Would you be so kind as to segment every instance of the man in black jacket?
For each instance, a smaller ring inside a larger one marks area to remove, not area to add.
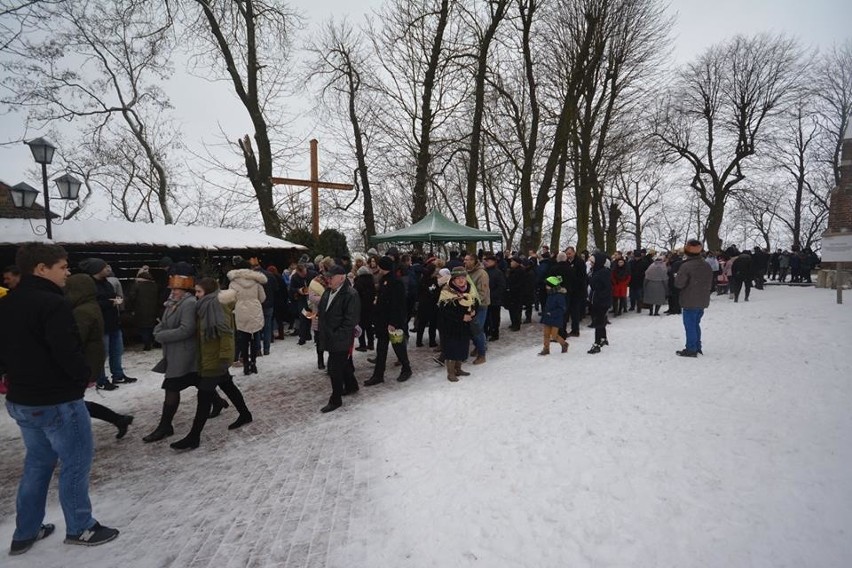
[[[599,353],[603,346],[609,345],[606,331],[607,319],[607,313],[612,304],[612,283],[610,269],[606,267],[607,256],[602,252],[598,251],[593,254],[594,262],[592,268],[592,273],[589,279],[589,286],[591,290],[590,305],[590,312],[595,333],[595,343],[587,353],[591,354]]]
[[[370,386],[383,383],[391,332],[395,334],[395,340],[391,345],[402,366],[402,370],[396,381],[403,382],[409,379],[412,374],[404,336],[407,323],[407,311],[405,290],[403,284],[394,275],[394,260],[387,255],[378,260],[378,266],[381,277],[378,286],[374,315],[376,342],[375,368],[372,377],[364,382],[365,386]]]
[[[350,351],[354,341],[354,331],[360,316],[360,301],[358,293],[349,285],[345,269],[338,265],[333,265],[325,274],[328,284],[318,306],[318,328],[317,337],[321,349],[328,352],[328,372],[331,378],[332,392],[328,404],[320,410],[325,414],[342,406],[342,396],[356,392],[359,388],[354,376],[354,370],[350,358]]]
[[[489,278],[490,303],[487,310],[486,322],[484,330],[488,341],[495,341],[499,340],[500,327],[501,321],[501,313],[505,292],[507,288],[507,281],[506,276],[497,264],[497,257],[490,253],[484,256],[483,261],[484,266]]]
[[[588,296],[588,281],[586,265],[582,258],[576,255],[576,249],[572,246],[568,246],[565,251],[567,259],[565,260],[571,265],[573,277],[570,282],[569,295],[569,312],[571,324],[571,330],[567,335],[571,337],[579,337],[580,333],[580,323],[586,312]]]
[[[57,462],[62,462],[59,477],[59,497],[66,523],[66,543],[93,546],[115,539],[120,531],[99,525],[93,517],[88,488],[90,471],[94,452],[90,418],[83,397],[90,375],[71,308],[63,293],[68,271],[67,254],[61,246],[30,242],[17,251],[16,263],[21,270],[22,280],[15,292],[0,302],[0,366],[7,371],[7,410],[20,427],[27,453],[21,480],[18,488],[16,526],[10,550],[11,555],[22,554],[31,548],[35,542],[50,535],[56,528],[51,524],[42,524],[50,481]]]
[[[87,273],[95,280],[97,299],[104,321],[104,343],[108,353],[108,361],[112,382],[107,379],[105,372],[101,369],[97,383],[97,388],[105,390],[116,390],[117,384],[126,383],[134,383],[138,379],[127,376],[124,371],[122,362],[123,352],[123,337],[120,322],[120,315],[119,308],[123,302],[123,298],[117,295],[112,285],[107,279],[111,273],[110,268],[104,260],[97,258],[89,258],[80,262],[80,268]]]

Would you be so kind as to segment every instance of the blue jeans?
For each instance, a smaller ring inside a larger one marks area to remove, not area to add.
[[[61,462],[58,484],[60,502],[65,519],[67,536],[76,536],[95,525],[89,495],[89,478],[93,456],[93,442],[90,416],[83,399],[51,406],[25,406],[6,401],[7,412],[19,425],[26,450],[26,455],[16,501],[17,517],[13,540],[24,540],[36,537],[44,518],[48,489],[57,461]]]
[[[105,351],[108,353],[108,360],[110,372],[113,379],[117,378],[121,378],[125,376],[122,365],[123,347],[123,336],[120,328],[114,331],[108,331],[104,334],[103,339]],[[98,384],[105,384],[107,380],[105,372],[102,370],[101,375],[98,380]]]
[[[483,330],[480,334],[472,338],[474,344],[477,350],[477,356],[485,356],[487,349],[486,338],[484,330],[487,316],[488,308],[487,306],[479,306],[476,311],[475,320],[479,325],[481,330]]]
[[[696,352],[702,350],[700,323],[704,312],[704,308],[682,308],[682,314],[683,322],[686,334],[686,350]]]

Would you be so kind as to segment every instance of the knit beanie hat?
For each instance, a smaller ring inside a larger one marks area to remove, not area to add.
[[[467,277],[467,270],[463,267],[456,267],[452,269],[451,273],[451,277],[454,278],[460,276]]]
[[[79,264],[80,269],[90,275],[94,275],[100,273],[105,267],[106,269],[107,264],[104,260],[97,258],[89,258],[82,260]]]
[[[363,266],[358,269],[357,274],[358,276],[367,275],[371,275],[372,273],[369,267],[365,266]]]
[[[555,287],[560,285],[563,279],[559,276],[555,275],[547,278],[546,277],[546,282],[551,286]]]
[[[394,262],[392,258],[388,256],[382,256],[378,261],[378,265],[382,270],[391,271],[393,270]]]

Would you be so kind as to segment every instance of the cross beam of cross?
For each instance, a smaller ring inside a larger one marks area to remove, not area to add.
[[[310,142],[311,176],[310,180],[306,180],[290,178],[274,177],[270,178],[272,185],[290,185],[311,188],[312,233],[315,240],[319,235],[319,189],[348,190],[353,190],[353,184],[340,183],[320,181],[318,173],[318,141],[313,138]]]

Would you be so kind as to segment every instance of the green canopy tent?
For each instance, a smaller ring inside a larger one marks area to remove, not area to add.
[[[498,232],[475,229],[452,221],[436,210],[432,211],[416,223],[406,228],[374,236],[369,239],[373,243],[402,242],[459,242],[498,241],[502,240],[502,235]]]

